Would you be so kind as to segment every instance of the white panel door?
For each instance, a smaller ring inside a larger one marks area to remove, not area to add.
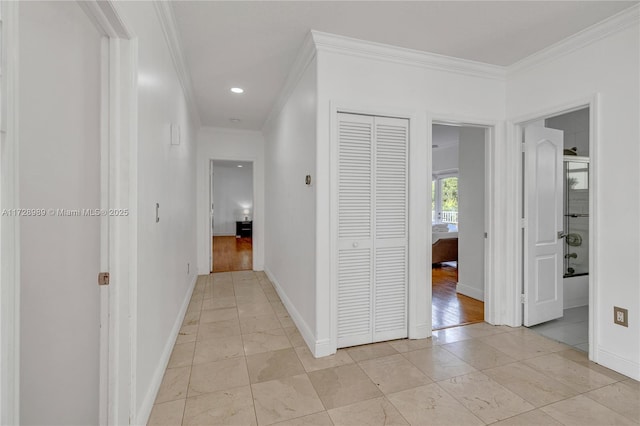
[[[338,266],[337,270],[338,296],[337,304],[338,347],[342,347],[398,338],[407,337],[407,175],[408,121],[404,120],[349,114],[338,114]]]
[[[563,191],[562,170],[563,148],[563,132],[558,130],[531,126],[525,129],[525,216],[526,220],[525,241],[525,282],[524,325],[529,326],[555,319],[563,316],[563,282],[562,278],[563,248]]]
[[[374,245],[375,249],[374,294],[374,326],[373,341],[389,340],[407,337],[407,263],[408,171],[408,120],[380,117],[376,117],[374,141],[375,148],[374,187],[374,218],[375,224]]]

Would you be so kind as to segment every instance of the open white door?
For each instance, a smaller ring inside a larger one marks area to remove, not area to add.
[[[531,126],[525,129],[525,210],[526,226],[525,230],[524,283],[524,326],[530,326],[558,318],[563,316],[562,247],[563,241],[563,184],[562,180],[563,132],[558,130]]]
[[[214,206],[213,181],[214,177],[213,168],[213,163],[211,160],[209,163],[209,200],[210,221],[209,219],[210,229],[208,239],[209,243],[210,259],[209,265],[210,265],[209,269],[212,273],[213,269],[213,248],[212,241],[213,243],[214,221]]]

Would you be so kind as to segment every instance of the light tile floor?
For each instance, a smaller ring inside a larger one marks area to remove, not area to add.
[[[529,329],[549,338],[566,344],[584,352],[588,352],[588,306],[580,307],[565,309],[563,313],[563,317],[555,320],[549,321],[545,323],[530,327]]]
[[[149,421],[150,425],[463,425],[499,424],[504,425],[574,425],[640,424],[640,383],[588,361],[584,353],[523,328],[495,327],[484,323],[436,331],[431,339],[394,341],[339,350],[334,356],[314,359],[265,274],[250,272],[217,273],[199,278]]]

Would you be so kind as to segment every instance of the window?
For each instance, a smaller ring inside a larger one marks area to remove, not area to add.
[[[432,223],[445,223],[458,224],[458,177],[457,172],[451,173],[441,174],[433,176],[432,185]]]

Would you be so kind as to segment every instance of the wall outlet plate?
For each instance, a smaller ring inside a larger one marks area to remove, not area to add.
[[[628,327],[628,310],[626,309],[614,306],[614,323],[625,327]]]

